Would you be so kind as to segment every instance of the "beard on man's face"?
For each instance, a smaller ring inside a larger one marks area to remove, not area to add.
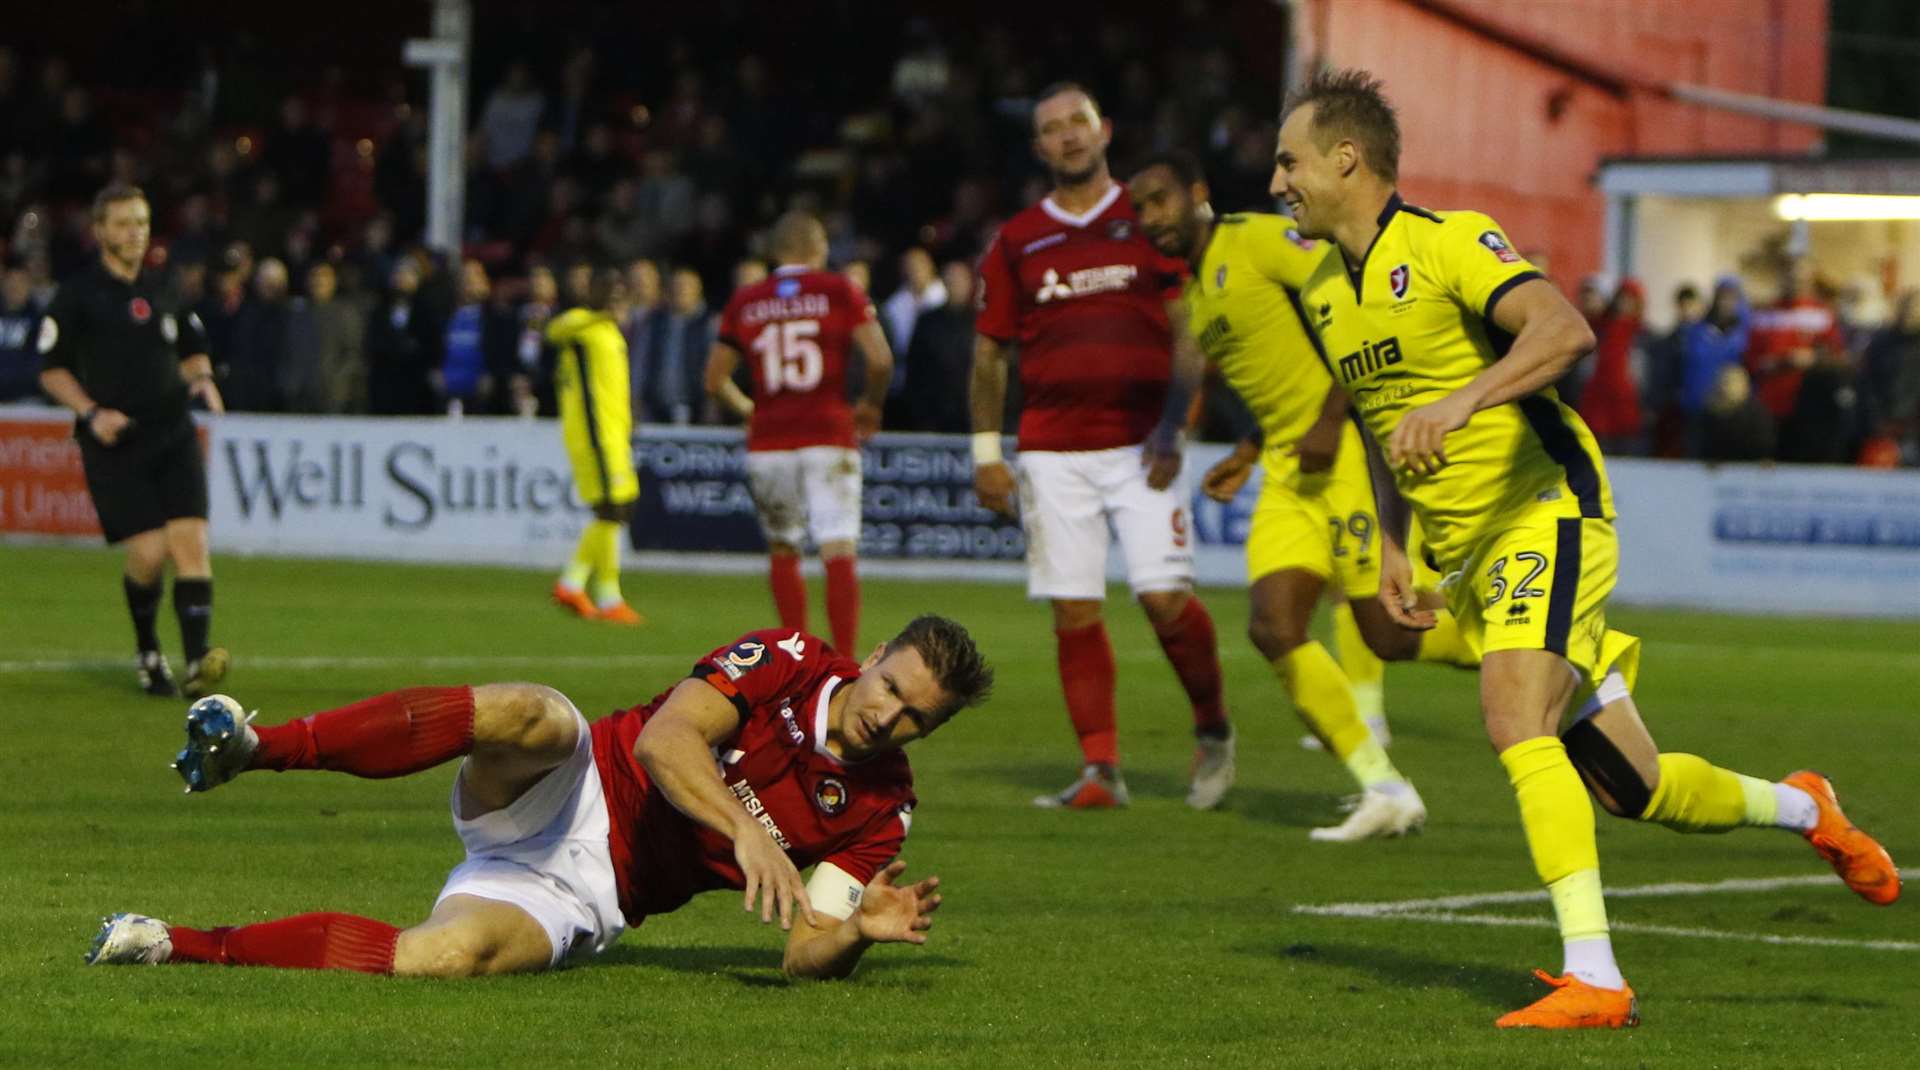
[[[1056,186],[1068,186],[1084,184],[1096,176],[1105,162],[1104,155],[1095,153],[1084,167],[1078,170],[1069,170],[1058,168],[1050,168],[1051,177]]]

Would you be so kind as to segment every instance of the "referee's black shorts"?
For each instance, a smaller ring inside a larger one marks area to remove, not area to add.
[[[142,532],[162,528],[170,520],[185,518],[205,519],[208,514],[208,490],[205,467],[194,425],[190,422],[152,442],[132,437],[111,448],[80,437],[84,474],[106,541],[111,545]]]

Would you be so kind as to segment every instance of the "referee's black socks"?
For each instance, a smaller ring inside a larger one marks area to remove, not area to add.
[[[156,631],[156,620],[164,587],[158,578],[151,584],[143,585],[123,573],[123,585],[129,611],[134,627],[139,653],[158,651],[160,647]]]
[[[173,586],[173,602],[181,633],[185,657],[190,665],[198,662],[207,652],[212,616],[212,578],[175,578]]]

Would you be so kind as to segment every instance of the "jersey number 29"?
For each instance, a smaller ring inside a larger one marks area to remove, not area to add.
[[[762,357],[762,386],[769,395],[783,391],[808,392],[819,384],[823,375],[823,356],[817,338],[820,325],[817,320],[807,319],[768,323],[754,340],[751,347]]]

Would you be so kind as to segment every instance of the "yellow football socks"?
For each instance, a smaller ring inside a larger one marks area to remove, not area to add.
[[[1513,785],[1527,842],[1540,879],[1550,889],[1563,941],[1595,939],[1607,933],[1605,906],[1600,886],[1594,814],[1585,788],[1560,739],[1545,735],[1513,745],[1499,755]]]
[[[1336,655],[1341,669],[1350,683],[1358,714],[1364,719],[1384,718],[1384,663],[1367,645],[1360,631],[1349,603],[1342,601],[1334,604],[1331,613]]]
[[[596,604],[603,608],[623,601],[619,580],[620,551],[619,540],[622,525],[616,521],[594,520],[588,526],[581,539],[581,552],[591,563],[593,578],[591,594]]]
[[[1422,633],[1417,657],[1419,661],[1449,664],[1460,668],[1473,669],[1480,665],[1480,656],[1465,640],[1457,620],[1449,610],[1435,610],[1437,619],[1435,627]]]
[[[1309,641],[1270,663],[1295,704],[1296,710],[1309,728],[1348,769],[1363,788],[1404,780],[1357,712],[1351,688],[1334,659],[1318,641]]]
[[[1778,809],[1777,798],[1770,783],[1720,768],[1697,756],[1683,753],[1662,753],[1659,758],[1660,781],[1641,819],[1686,832],[1722,832],[1741,826],[1770,826],[1776,823]]]

